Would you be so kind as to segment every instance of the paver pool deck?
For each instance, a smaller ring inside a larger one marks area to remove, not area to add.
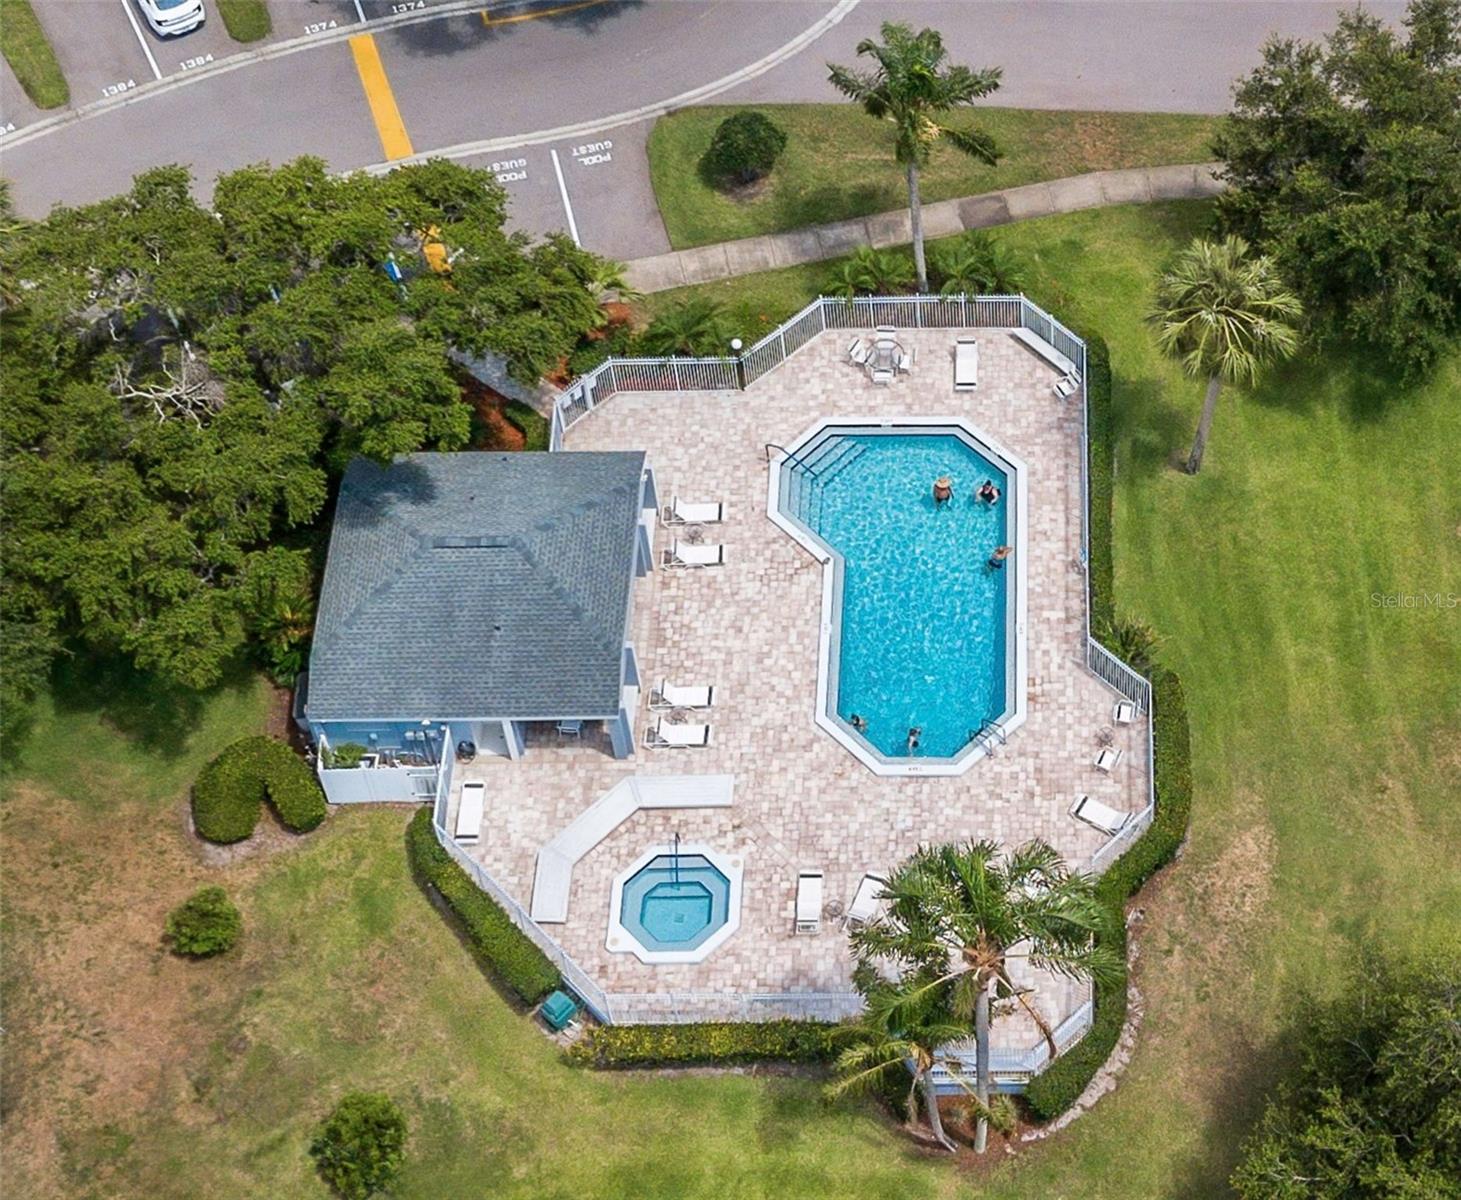
[[[881,389],[844,360],[850,333],[825,332],[743,392],[629,392],[616,394],[567,431],[567,450],[644,449],[655,472],[660,499],[724,500],[726,522],[705,529],[705,540],[726,543],[725,567],[655,572],[635,585],[635,636],[643,687],[633,760],[615,761],[593,730],[580,743],[534,728],[522,760],[479,759],[456,773],[488,785],[481,838],[469,852],[525,906],[530,902],[537,850],[626,774],[733,774],[735,800],[729,808],[639,811],[580,860],[573,873],[567,922],[544,927],[607,992],[644,1013],[704,998],[710,1016],[716,995],[849,991],[851,963],[846,936],[832,918],[813,936],[793,934],[796,876],[804,868],[825,871],[825,900],[847,905],[864,873],[884,874],[919,845],[987,837],[1009,846],[1044,837],[1075,866],[1085,866],[1107,838],[1067,814],[1074,797],[1084,792],[1121,811],[1140,811],[1148,798],[1148,749],[1145,723],[1113,726],[1114,693],[1084,667],[1084,577],[1081,565],[1081,406],[1052,395],[1055,370],[1002,329],[899,331],[917,355],[914,372]],[[817,419],[839,417],[961,417],[1027,463],[1027,721],[988,757],[957,778],[885,778],[872,773],[814,723],[823,567],[767,518],[767,442],[787,444]],[[605,948],[612,877],[649,847],[675,834],[745,859],[740,930],[701,964],[649,964]],[[713,744],[704,750],[644,749],[650,687],[660,678],[715,685]],[[1048,1020],[1059,1023],[1089,997],[1088,985],[1045,980],[1034,998]],[[956,336],[978,337],[981,381],[974,392],[953,392],[951,362]],[[1028,1018],[1010,1015],[996,1025],[996,1042],[1029,1046],[1038,1038]],[[1109,777],[1092,765],[1104,736],[1125,752]],[[657,557],[668,539],[658,530]]]

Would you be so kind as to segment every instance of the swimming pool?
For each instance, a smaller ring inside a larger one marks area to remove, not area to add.
[[[825,558],[822,654],[818,719],[866,762],[889,773],[955,773],[996,745],[1011,727],[1021,695],[1016,682],[1017,603],[1023,566],[1018,550],[1003,569],[988,566],[995,547],[1020,544],[1020,464],[959,422],[907,425],[893,426],[824,424],[799,441],[773,474],[774,509],[781,525]],[[936,505],[932,485],[942,476],[951,480],[952,500]],[[976,499],[975,490],[988,479],[1001,493],[994,505]]]
[[[648,851],[614,881],[607,946],[612,951],[630,951],[646,962],[699,962],[738,927],[741,868],[739,858],[727,858],[704,846],[661,847]]]

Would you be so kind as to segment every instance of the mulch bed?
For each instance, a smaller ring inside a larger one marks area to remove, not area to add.
[[[463,373],[459,378],[462,398],[474,411],[472,447],[476,449],[491,450],[520,451],[526,446],[523,432],[509,420],[504,409],[509,399],[472,376]]]

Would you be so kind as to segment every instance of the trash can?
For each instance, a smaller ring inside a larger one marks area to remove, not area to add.
[[[572,998],[561,990],[555,990],[543,1002],[540,1009],[540,1014],[547,1025],[555,1032],[561,1031],[577,1014],[578,1006]]]

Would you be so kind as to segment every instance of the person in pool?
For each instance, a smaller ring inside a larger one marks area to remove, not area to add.
[[[920,744],[921,727],[911,727],[908,732],[907,741],[907,753],[910,755],[914,754],[919,748]]]
[[[850,724],[858,733],[866,733],[868,725],[866,718],[858,714],[852,714],[849,719]]]
[[[951,501],[953,497],[952,479],[946,475],[942,475],[933,482],[933,500],[937,508]]]
[[[997,503],[1000,497],[1000,490],[993,484],[992,480],[986,479],[976,491],[976,499],[991,505]]]
[[[1013,547],[1008,545],[1000,545],[994,550],[987,564],[988,568],[992,570],[999,570],[1004,568],[1006,561],[1013,552]]]

